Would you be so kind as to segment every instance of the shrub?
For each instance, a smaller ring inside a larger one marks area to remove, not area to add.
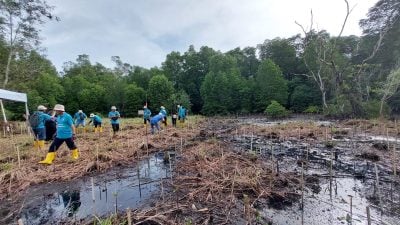
[[[366,102],[362,103],[362,106],[366,116],[369,119],[377,118],[380,117],[380,106],[381,102],[377,100],[373,100]],[[390,110],[387,104],[385,103],[383,107],[383,116],[387,116],[388,115]]]
[[[353,113],[352,107],[350,101],[344,96],[340,96],[333,102],[335,103],[328,104],[328,106],[323,112],[325,116],[333,117],[338,118],[343,118],[350,117]]]
[[[307,113],[319,113],[320,111],[319,107],[317,106],[309,106],[302,112]]]
[[[269,104],[265,111],[265,112],[268,116],[276,118],[279,117],[284,117],[288,115],[289,113],[285,108],[276,101],[274,100],[272,100],[270,106]]]

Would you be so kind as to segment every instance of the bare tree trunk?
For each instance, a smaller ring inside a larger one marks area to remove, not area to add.
[[[322,100],[324,109],[326,109],[328,107],[326,101],[326,91],[325,90],[321,90],[322,94]]]
[[[13,53],[13,49],[10,49],[10,51],[8,57],[5,73],[5,78],[3,84],[3,89],[5,88],[8,83],[10,70],[11,62]]]

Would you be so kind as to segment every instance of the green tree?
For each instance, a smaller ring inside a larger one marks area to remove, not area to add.
[[[8,57],[4,75],[3,88],[7,86],[9,78],[11,62],[15,59],[15,55],[19,48],[22,49],[33,46],[38,44],[40,39],[38,25],[44,23],[44,19],[54,19],[53,15],[51,14],[52,8],[43,0],[34,0],[30,1],[20,0],[0,0],[0,29],[2,32],[4,39],[8,41],[7,45],[8,49]]]
[[[169,98],[170,98],[174,91],[173,84],[169,81],[165,75],[157,75],[153,77],[152,77],[150,81],[149,80],[149,85],[147,93],[148,93],[148,98],[152,109],[157,108],[163,105],[165,106],[168,102]]]
[[[106,89],[100,85],[96,84],[89,84],[79,92],[78,91],[77,96],[79,107],[79,109],[83,109],[85,112],[90,113],[98,112],[99,110],[99,105],[104,105],[105,103],[104,98],[106,94]]]
[[[143,88],[139,87],[134,83],[127,86],[126,86],[124,90],[126,98],[125,111],[125,115],[128,116],[137,116],[137,111],[143,108],[143,106],[145,102],[145,96],[146,94]]]
[[[246,78],[254,77],[257,71],[260,62],[257,58],[256,52],[256,48],[252,47],[247,47],[242,50],[239,47],[234,49],[227,52],[226,54],[232,56],[236,59],[238,67],[239,67],[241,75]]]
[[[256,83],[254,92],[255,96],[255,107],[256,111],[260,112],[264,111],[266,107],[270,104],[272,100],[276,100],[278,102],[283,105],[287,105],[288,92],[288,88],[286,80],[284,79],[281,71],[277,65],[271,60],[266,60],[261,62],[255,80]]]
[[[206,114],[223,114],[236,112],[240,110],[241,101],[240,90],[241,79],[240,74],[239,68],[237,66],[235,58],[229,55],[217,54],[211,58],[210,63],[210,72],[206,75],[205,79],[201,88],[201,93],[203,97],[204,102],[203,111]]]
[[[168,102],[168,109],[171,109],[171,112],[177,112],[177,106],[178,104],[183,106],[187,109],[190,109],[191,105],[190,98],[188,94],[183,90],[179,91],[179,92],[172,94]]]
[[[303,76],[297,76],[288,83],[289,91],[290,89],[289,101],[290,109],[296,112],[302,112],[310,106],[321,106],[321,101],[319,92],[317,86],[309,80]]]
[[[291,44],[289,39],[276,38],[272,40],[267,40],[262,44],[258,46],[260,58],[262,60],[270,59],[277,65],[279,66],[286,79],[290,80],[297,69],[298,60],[296,55],[296,51],[295,47]]]

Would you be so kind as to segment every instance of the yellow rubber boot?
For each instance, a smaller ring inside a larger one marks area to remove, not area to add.
[[[94,133],[97,133],[98,132],[98,128],[96,126],[94,129]]]
[[[45,159],[39,162],[40,164],[44,164],[51,165],[53,161],[55,158],[55,152],[48,152]]]
[[[75,149],[71,151],[71,156],[74,160],[78,159],[80,154],[79,153],[78,149]]]
[[[99,127],[99,132],[102,133],[103,132],[103,128],[101,127]]]
[[[35,139],[33,146],[34,144],[34,148],[38,148],[39,146],[39,141],[36,141]]]
[[[39,148],[42,149],[43,149],[45,145],[45,141],[43,140],[39,140],[38,143]]]

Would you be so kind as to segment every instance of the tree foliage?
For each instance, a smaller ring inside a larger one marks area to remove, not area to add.
[[[364,32],[362,36],[342,36],[342,31],[335,36],[323,30],[317,31],[311,28],[307,31],[301,26],[303,33],[287,38],[275,38],[254,46],[234,48],[223,53],[206,46],[197,49],[191,45],[185,52],[171,51],[159,67],[145,68],[124,62],[120,56],[111,56],[114,65],[110,69],[99,63],[92,63],[87,54],[78,55],[74,61],[66,62],[62,72],[58,73],[50,61],[37,49],[40,31],[37,26],[47,19],[53,19],[52,8],[44,1],[0,0],[0,76],[7,89],[28,93],[29,107],[33,111],[40,103],[51,107],[57,103],[64,104],[69,113],[81,109],[87,112],[107,113],[112,105],[117,106],[123,116],[137,116],[137,110],[147,103],[152,112],[158,112],[160,106],[164,105],[168,111],[174,112],[177,104],[182,104],[193,113],[203,113],[208,115],[246,113],[263,113],[269,106],[271,115],[284,115],[287,109],[294,112],[315,112],[319,110],[328,116],[341,117],[355,116],[366,117],[374,117],[378,114],[400,113],[400,101],[398,68],[400,55],[400,4],[394,0],[379,0],[369,11],[367,17],[359,22]],[[6,102],[6,107],[10,113],[23,111],[21,104]],[[13,30],[19,26],[20,30],[16,34]]]

